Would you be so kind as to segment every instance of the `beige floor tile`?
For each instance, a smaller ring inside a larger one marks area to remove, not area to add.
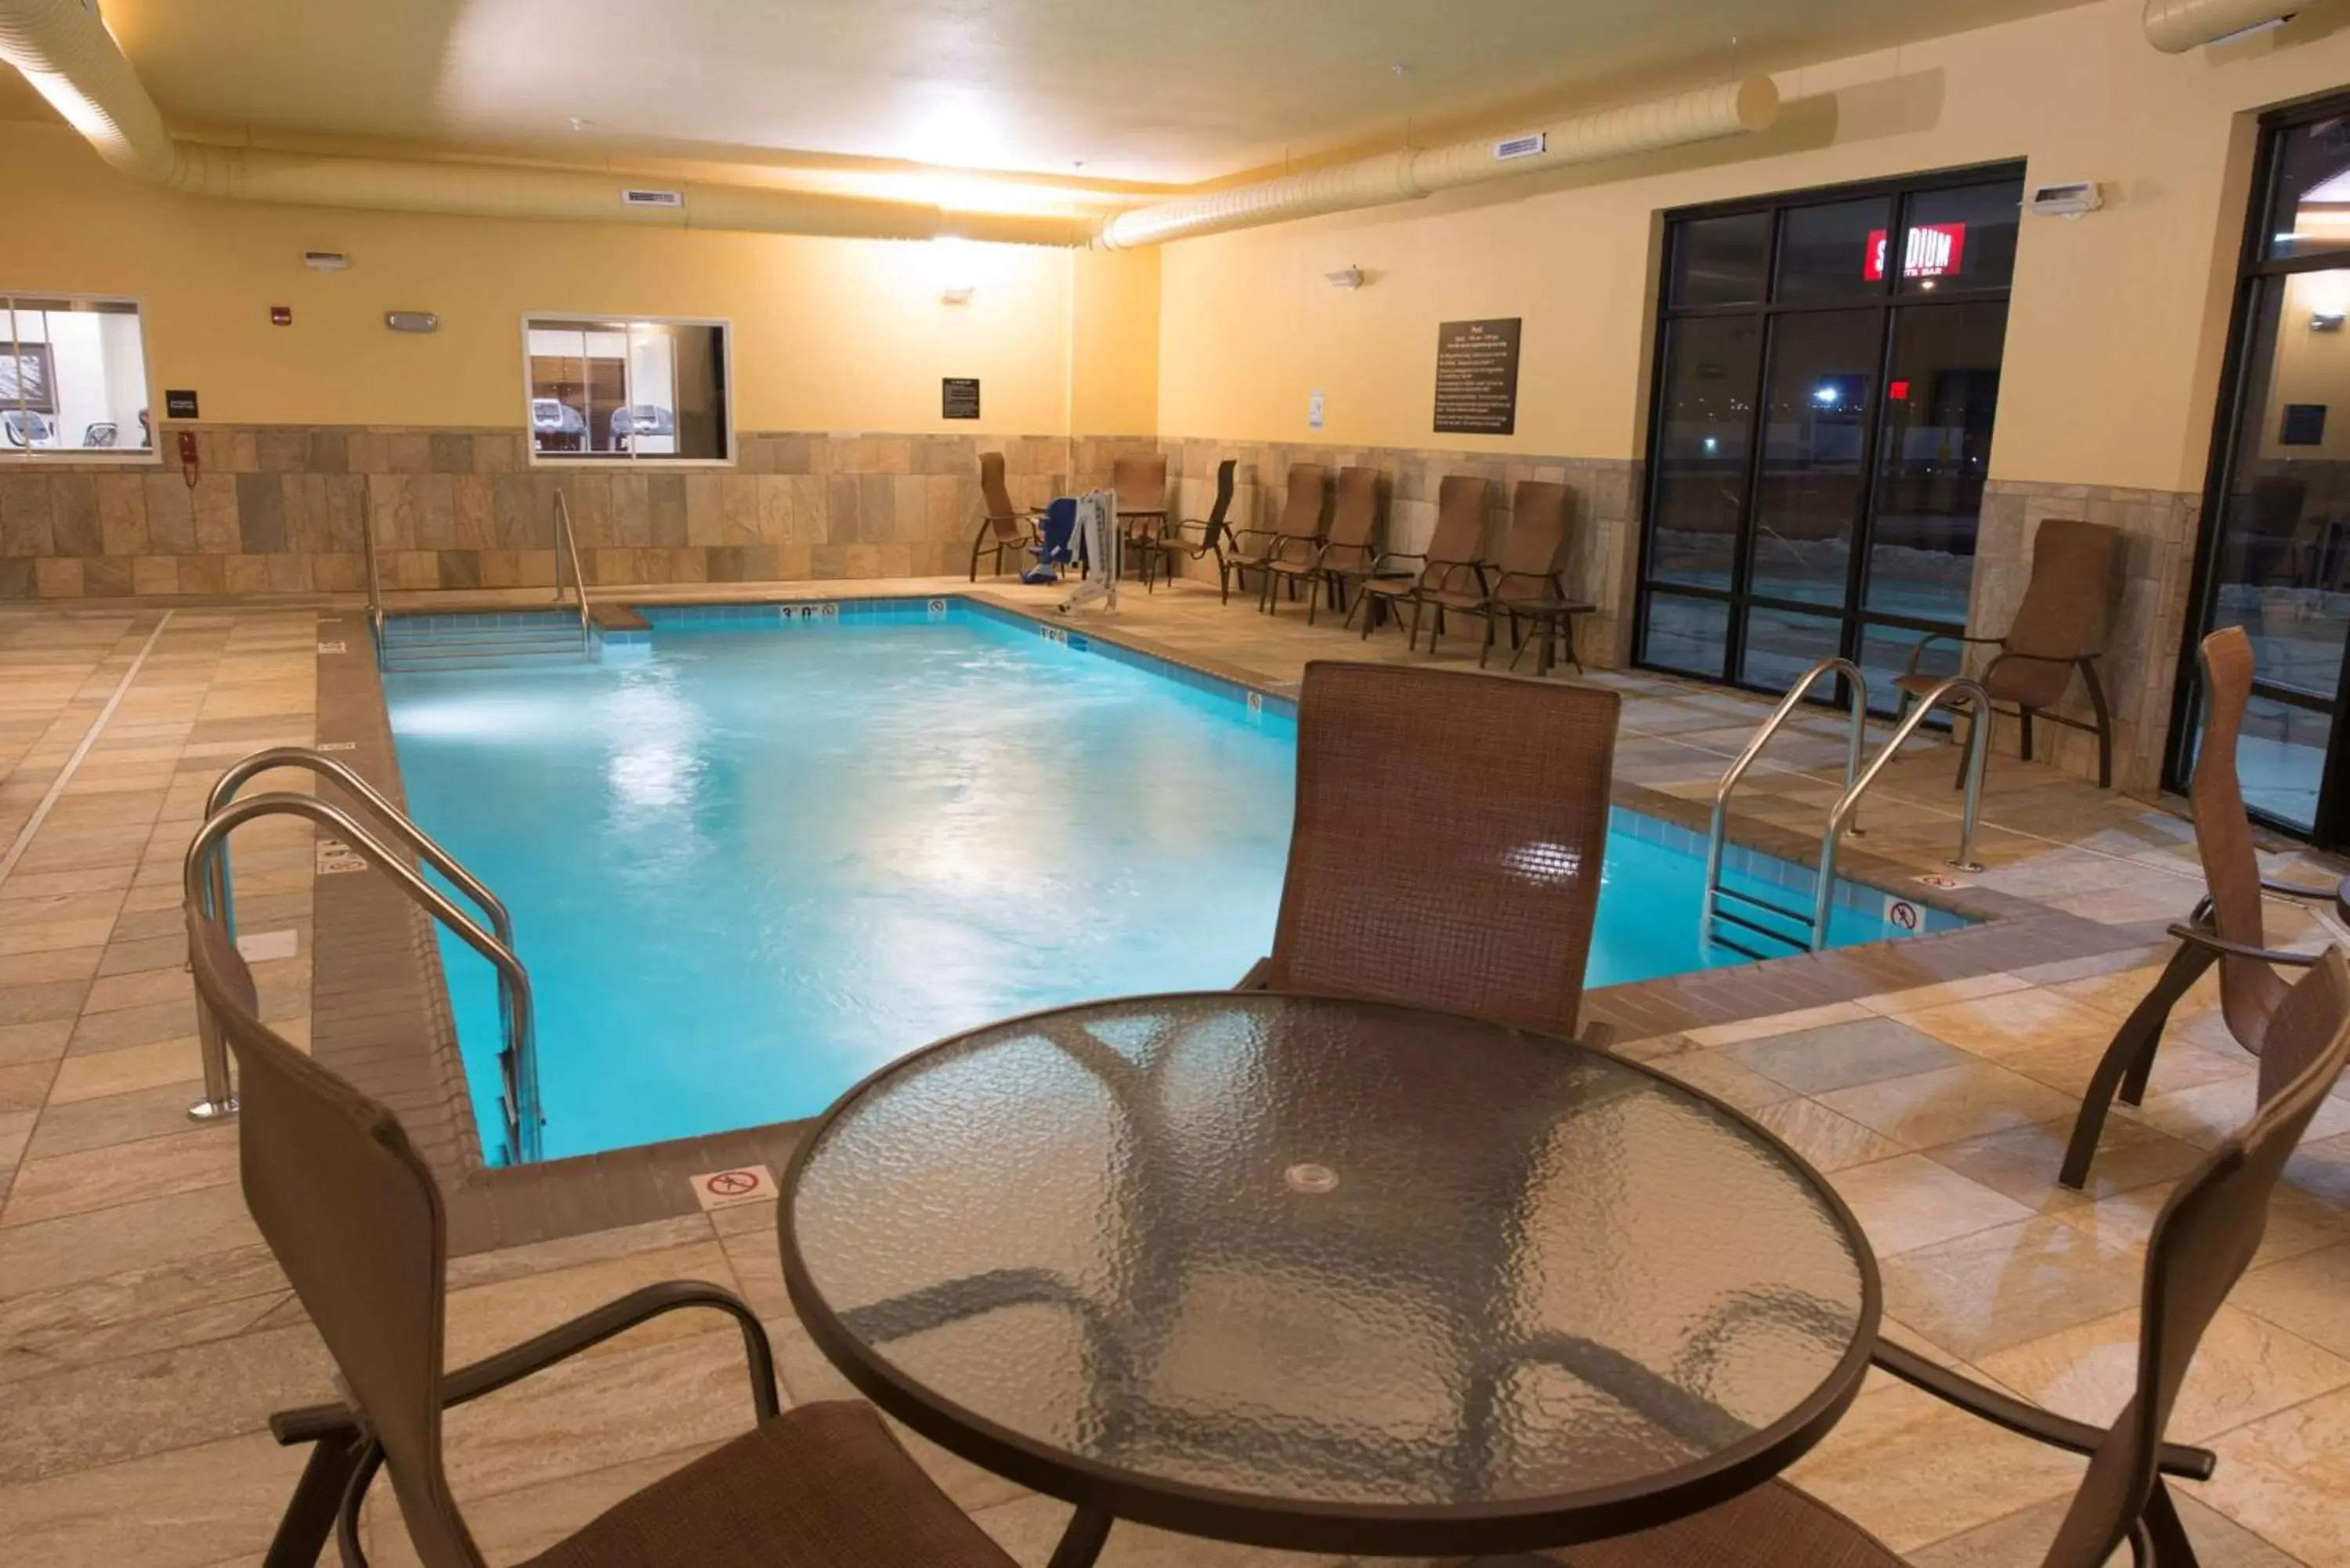
[[[2084,1467],[2079,1459],[2009,1434],[1906,1385],[1889,1384],[1864,1394],[1822,1445],[1792,1468],[1789,1478],[1900,1552],[1937,1542],[2002,1517],[2023,1506],[2065,1496],[2077,1487]]]
[[[25,917],[15,918],[0,928],[0,961],[28,955],[104,945],[113,924],[111,915],[95,918],[44,920]],[[14,971],[4,962],[0,962],[0,984],[31,983],[28,980],[15,978]]]
[[[1827,1024],[1856,1022],[1870,1016],[1868,1011],[1857,1002],[1842,1002],[1739,1023],[1709,1026],[1688,1032],[1690,1044],[1702,1048],[1712,1048]]]
[[[1811,1028],[1726,1047],[1723,1054],[1793,1090],[1810,1096],[1961,1064],[1971,1060],[1965,1053],[1891,1018],[1874,1018]]]
[[[1988,1063],[1974,1063],[1828,1093],[1817,1096],[1824,1105],[1904,1147],[1926,1148],[2071,1116],[2074,1106],[2059,1094],[2030,1079]]]
[[[1792,1098],[1756,1108],[1749,1114],[1792,1146],[1802,1158],[1825,1173],[1880,1159],[1900,1153],[1900,1145],[1813,1099]]]
[[[1648,1065],[1682,1084],[1713,1096],[1740,1110],[1750,1111],[1793,1097],[1794,1091],[1746,1067],[1722,1050],[1694,1049],[1651,1059]]]
[[[1854,1211],[1875,1251],[1884,1258],[2030,1218],[2030,1211],[1996,1192],[1913,1153],[1835,1172],[1829,1179]]]
[[[685,1246],[627,1255],[452,1292],[449,1296],[445,1355],[452,1367],[498,1352],[648,1284],[674,1280],[702,1280],[732,1288],[732,1271],[713,1237]],[[715,1310],[686,1309],[665,1314],[608,1342],[590,1354],[615,1354],[669,1340],[710,1333],[736,1334],[733,1319]]]
[[[50,1104],[64,1104],[147,1089],[175,1083],[198,1084],[203,1075],[200,1043],[192,1036],[68,1057],[58,1064],[47,1096]]]
[[[2048,1501],[1908,1554],[1909,1568],[2041,1568],[2070,1499]],[[2190,1539],[2199,1568],[2301,1568],[2297,1561],[2174,1485],[2174,1502]],[[2106,1568],[2130,1568],[2130,1552],[2123,1547],[2109,1559]]]
[[[2172,1440],[2201,1443],[2251,1420],[2350,1385],[2350,1359],[2340,1358],[2239,1308],[2223,1306],[2202,1340],[2167,1430]],[[2065,1416],[2098,1424],[2108,1423],[2134,1392],[2137,1364],[2138,1314],[2134,1308],[1987,1355],[1980,1363],[1989,1374],[2032,1400]]]
[[[2208,1147],[2243,1128],[2259,1106],[2257,1073],[2185,1089],[2149,1093],[2139,1113],[2148,1124],[2184,1141]],[[2303,1137],[2315,1141],[2350,1132],[2350,1102],[2331,1097],[2319,1106]]]
[[[27,987],[63,981],[88,981],[93,976],[103,950],[100,946],[47,948],[0,957],[0,987]]]
[[[1981,1056],[2001,1058],[2039,1046],[2086,1037],[2111,1038],[2115,1023],[2109,1015],[2044,988],[2016,990],[1898,1014],[1912,1026]]]
[[[136,1564],[138,1568],[200,1568],[224,1560],[255,1563],[266,1547],[305,1459],[299,1450],[281,1447],[264,1432],[96,1469],[78,1470],[31,1484],[0,1489],[0,1521],[5,1521],[10,1568],[92,1568],[96,1564]]]
[[[2350,1239],[2350,1214],[2288,1187],[2279,1186],[2269,1205],[2261,1248],[2255,1255],[2255,1268],[2275,1263]],[[2153,1186],[2121,1193],[2089,1205],[2064,1208],[2052,1211],[2063,1222],[2097,1233],[2104,1240],[2144,1245],[2169,1192],[2168,1186]]]
[[[2031,1208],[2045,1212],[2084,1205],[2128,1191],[2168,1184],[2198,1163],[2203,1152],[2122,1115],[2106,1118],[2085,1189],[2078,1191],[2060,1186],[2057,1179],[2072,1132],[2071,1118],[2025,1125],[1929,1148],[1928,1158]]]
[[[0,1213],[0,1228],[24,1225],[237,1180],[238,1145],[236,1128],[226,1127],[186,1128],[166,1136],[26,1161]]]
[[[2230,1296],[2230,1303],[2346,1359],[2350,1359],[2350,1240],[2250,1271]]]
[[[2052,1219],[2037,1218],[1978,1232],[1888,1258],[1882,1264],[1887,1310],[1934,1343],[1968,1360],[1979,1362],[1993,1351],[2041,1338],[2135,1305],[2140,1297],[2144,1264],[2137,1248],[2105,1241]]]
[[[2234,1430],[2215,1443],[2220,1464],[2203,1495],[2229,1515],[2314,1568],[2350,1563],[2350,1389],[2331,1394]]]
[[[1888,1015],[1904,1014],[1949,1004],[1996,995],[2027,988],[2028,982],[2015,974],[1997,973],[1949,981],[1944,981],[1858,999],[1856,1004],[1873,1012]]]
[[[222,1185],[36,1223],[0,1229],[0,1301],[101,1279],[125,1271],[149,1269],[255,1243],[260,1240],[235,1186]]]

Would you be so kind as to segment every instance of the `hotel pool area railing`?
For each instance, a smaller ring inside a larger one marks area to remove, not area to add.
[[[297,815],[331,829],[493,965],[498,974],[503,1036],[500,1054],[505,1164],[525,1163],[539,1158],[544,1117],[537,1069],[533,997],[527,973],[513,949],[511,919],[502,901],[391,803],[347,766],[303,748],[283,747],[255,753],[232,765],[213,789],[204,823],[189,848],[182,870],[186,897],[234,938],[234,919],[226,837],[235,826],[264,815]],[[235,800],[236,790],[259,773],[279,766],[302,767],[333,780],[368,805],[380,826],[471,898],[489,918],[490,930],[423,877],[351,815],[312,795],[285,792]],[[189,1109],[190,1118],[206,1122],[235,1114],[237,1106],[224,1044],[212,1017],[200,1006],[199,1029],[205,1096]]]
[[[379,670],[383,669],[387,658],[385,616],[380,576],[371,492],[362,493],[361,511],[369,627],[372,651]]]
[[[1723,896],[1757,905],[1799,924],[1803,916],[1782,906],[1753,898],[1723,886],[1722,874],[1730,797],[1761,752],[1824,676],[1841,673],[1851,684],[1845,788],[1849,793],[1858,774],[1865,740],[1867,706],[1866,676],[1855,661],[1833,656],[1815,664],[1790,688],[1771,714],[1751,738],[1717,785],[1711,815],[1701,918],[1705,940],[1712,940],[1716,919],[1729,921],[1780,940],[1787,940],[1773,930],[1719,908]],[[1815,950],[1825,945],[1827,914],[1824,905],[1817,914],[1811,944]],[[1821,888],[1834,888],[1827,867],[1821,872]]]
[[[558,548],[556,554],[555,599],[559,604],[564,600],[564,566],[567,561],[572,584],[576,591],[582,651],[591,649],[593,637],[584,576],[581,568],[567,500],[563,491],[555,492],[553,510],[555,529]]]
[[[1963,677],[1944,679],[1918,698],[1864,771],[1860,766],[1867,712],[1866,677],[1855,662],[1831,657],[1813,666],[1786,693],[1726,771],[1715,792],[1710,827],[1701,919],[1706,940],[1712,942],[1717,920],[1727,921],[1784,943],[1822,950],[1827,946],[1836,883],[1835,866],[1842,837],[1859,831],[1852,823],[1861,799],[1932,710],[1960,700],[1973,704],[1977,717],[1971,727],[1960,835],[1957,855],[1946,863],[1960,870],[1981,871],[1971,852],[1991,731],[1988,691],[1979,681]],[[1721,877],[1730,797],[1762,750],[1824,676],[1840,674],[1850,682],[1849,726],[1844,789],[1830,811],[1823,836],[1811,914],[1726,887]],[[1803,941],[1719,907],[1723,898],[1734,898],[1808,929]],[[1734,943],[1724,943],[1743,953],[1751,950]]]

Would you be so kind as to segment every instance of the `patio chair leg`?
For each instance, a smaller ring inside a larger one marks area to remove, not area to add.
[[[1114,1521],[1110,1516],[1089,1509],[1080,1508],[1074,1513],[1048,1563],[1048,1568],[1092,1568],[1104,1546]]]
[[[1308,626],[1314,625],[1324,588],[1321,583],[1309,581],[1306,585],[1305,597]]]
[[[2099,761],[2099,787],[2104,790],[2112,788],[2112,725],[2106,698],[2093,663],[2085,659],[2080,665],[2092,706],[2096,728]]]
[[[1968,727],[1965,742],[1958,747],[1958,758],[1953,781],[1953,789],[1961,788],[1965,783],[1969,758],[1972,752],[1976,726],[1992,722],[1994,716],[1986,705],[1979,705],[1970,702],[1967,707]],[[1995,741],[1995,732],[1986,742],[1987,746]],[[1957,737],[1955,725],[1952,732],[1954,741]]]
[[[1485,618],[1485,629],[1479,658],[1479,667],[1482,670],[1487,667],[1487,661],[1495,641],[1495,617],[1489,612]]]
[[[1424,601],[1416,595],[1413,600],[1411,618],[1408,634],[1408,651],[1417,652],[1424,605]]]
[[[347,1434],[325,1437],[316,1441],[262,1563],[264,1568],[315,1568],[332,1532],[341,1501],[364,1444],[355,1428]]]
[[[2214,952],[2195,943],[2181,942],[2156,982],[2121,1026],[2097,1066],[2085,1094],[2060,1172],[2059,1183],[2076,1191],[2084,1189],[2110,1105],[2131,1075],[2139,1077],[2141,1090],[2171,1011],[2178,1000],[2216,960]]]
[[[2028,762],[2033,760],[2033,711],[2027,707],[2019,710],[2020,728],[2020,759]]]
[[[2199,1568],[2199,1562],[2190,1541],[2163,1480],[2158,1476],[2143,1518],[2153,1545],[2156,1568]]]

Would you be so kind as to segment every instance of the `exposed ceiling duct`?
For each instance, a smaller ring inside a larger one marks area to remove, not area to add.
[[[1194,235],[1424,197],[1439,191],[1759,130],[1774,121],[1780,99],[1766,76],[1555,121],[1510,138],[1405,150],[1337,166],[1132,209],[1101,223],[1081,217],[951,211],[934,205],[772,187],[455,161],[373,159],[218,146],[175,138],[90,0],[0,0],[0,57],[12,63],[115,170],[151,184],[213,198],[364,210],[912,240],[953,236],[1002,243],[1132,248]],[[2205,9],[2223,9],[2230,0],[2208,0]]]
[[[2158,49],[2173,54],[2184,53],[2259,27],[2284,21],[2295,13],[2295,7],[2274,0],[2146,0],[2142,21],[2147,38]]]
[[[1003,243],[1072,245],[1092,238],[1089,219],[951,211],[933,205],[749,185],[479,164],[324,156],[205,145],[172,137],[156,106],[88,0],[0,0],[0,51],[114,169],[144,182],[205,196],[276,203],[448,214],[898,239],[954,236]]]
[[[1331,167],[1147,205],[1118,215],[1103,226],[1101,244],[1121,249],[1315,215],[1423,198],[1440,191],[1761,130],[1775,120],[1780,99],[1771,78],[1757,76],[1714,87],[1561,120],[1506,138],[1469,140],[1427,149],[1409,149]]]

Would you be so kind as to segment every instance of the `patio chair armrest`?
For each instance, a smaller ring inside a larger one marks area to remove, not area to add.
[[[2011,1432],[2084,1456],[2094,1453],[2108,1435],[2104,1428],[2058,1416],[1939,1366],[1906,1349],[1880,1339],[1870,1354],[1877,1367],[1925,1392]],[[2208,1449],[2165,1442],[2159,1449],[2158,1467],[2162,1473],[2199,1480],[2209,1480],[2216,1467],[2216,1456]]]
[[[699,1307],[716,1309],[734,1317],[743,1334],[757,1416],[762,1422],[779,1414],[771,1344],[757,1315],[739,1295],[719,1285],[699,1281],[669,1281],[643,1287],[507,1349],[447,1374],[442,1380],[443,1406],[460,1405],[496,1391],[652,1319],[676,1310]]]
[[[2305,968],[2314,966],[2321,955],[2264,949],[2225,940],[2205,929],[2182,923],[2174,923],[2167,929],[2171,936],[2225,956],[2254,960],[2283,967]]]
[[[1271,961],[1269,956],[1256,961],[1232,989],[1237,992],[1263,991],[1270,989],[1270,976]]]
[[[1977,637],[1956,633],[1931,633],[1913,644],[1904,674],[1916,674],[1925,648],[1939,641],[1969,645],[2001,645],[2006,640],[2002,638]]]
[[[2262,877],[2260,884],[2263,891],[2279,896],[2321,902],[2334,901],[2339,898],[2343,890],[2340,885],[2325,888],[2316,888]]]

